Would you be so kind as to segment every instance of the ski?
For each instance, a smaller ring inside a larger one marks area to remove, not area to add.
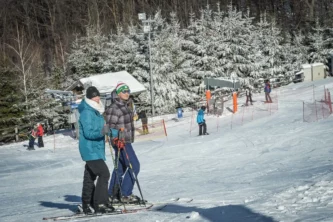
[[[51,220],[55,221],[66,220],[78,219],[83,218],[105,217],[109,216],[127,214],[140,212],[138,211],[147,211],[152,209],[154,205],[152,204],[148,206],[143,208],[135,208],[123,210],[124,209],[116,209],[114,212],[101,214],[92,214],[76,213],[67,215],[50,217],[44,217],[43,220]]]
[[[44,217],[43,220],[51,220],[55,221],[66,220],[78,219],[82,218],[82,219],[86,218],[103,217],[126,214],[135,213],[142,211],[160,211],[162,210],[169,205],[173,203],[191,203],[193,200],[193,198],[184,198],[176,197],[178,198],[173,198],[168,202],[160,202],[152,203],[146,202],[146,206],[141,205],[137,204],[125,204],[126,210],[120,208],[124,205],[120,203],[112,205],[117,208],[114,212],[102,214],[84,214],[82,211],[82,206],[78,204],[78,211],[75,213],[67,215],[50,217]]]

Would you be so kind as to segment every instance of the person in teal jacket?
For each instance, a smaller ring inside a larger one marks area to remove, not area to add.
[[[197,118],[197,122],[199,126],[199,135],[210,135],[207,132],[207,126],[204,118],[204,114],[206,107],[204,106],[202,106],[200,110],[198,112]],[[203,129],[203,133],[202,131]]]
[[[97,213],[106,213],[113,212],[114,208],[108,204],[108,182],[110,177],[110,173],[105,161],[105,135],[109,133],[109,128],[105,125],[105,121],[103,117],[104,110],[104,106],[100,100],[100,94],[96,87],[91,86],[87,89],[85,98],[78,107],[80,113],[79,124],[79,149],[82,160],[86,162],[85,167],[82,194],[82,206],[84,213],[88,214]],[[98,176],[97,182],[95,187],[95,181]]]

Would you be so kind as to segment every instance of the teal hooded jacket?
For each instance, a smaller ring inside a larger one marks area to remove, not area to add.
[[[105,139],[103,133],[102,135],[102,130],[105,123],[103,116],[96,110],[90,106],[83,99],[81,103],[78,108],[80,113],[79,122],[79,149],[81,156],[84,161],[96,160],[101,159],[105,160]]]

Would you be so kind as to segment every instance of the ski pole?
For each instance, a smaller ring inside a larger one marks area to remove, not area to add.
[[[111,143],[111,138],[107,138],[109,139],[109,144],[110,152],[111,154],[114,167],[114,169],[115,171],[118,184],[119,194],[120,192],[120,198],[119,200],[122,204],[124,208],[124,211],[126,211],[126,209],[125,202],[124,204],[121,200],[122,194],[120,182],[118,171],[119,160],[120,156],[120,148],[118,148],[117,163],[113,152],[113,149]],[[114,194],[113,194],[111,202],[111,206],[113,204],[114,196]],[[116,186],[116,185],[117,184],[113,185]]]
[[[141,197],[142,201],[144,204],[144,206],[146,206],[142,193],[142,192],[138,179],[135,174],[134,171],[134,170],[131,163],[125,147],[123,148],[127,159],[128,160],[130,169],[132,173],[134,179],[138,187]]]
[[[125,153],[126,158],[128,161],[130,170],[131,170],[133,177],[138,187],[141,197],[142,201],[144,204],[144,206],[146,206],[142,193],[142,192],[138,179],[135,174],[127,152],[126,149],[125,145],[123,148],[123,149]],[[119,131],[119,135],[118,139],[122,141],[123,143],[124,144],[125,144],[124,135],[123,136],[123,131],[121,131],[123,130]]]

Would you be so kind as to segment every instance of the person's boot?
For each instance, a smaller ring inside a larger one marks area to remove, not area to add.
[[[111,213],[115,211],[115,208],[113,207],[109,204],[99,204],[95,209],[95,213],[99,214],[98,213],[104,214],[107,213]]]
[[[126,204],[139,204],[141,200],[138,196],[132,194],[128,196],[124,196],[121,198],[121,202],[125,203]]]
[[[119,197],[113,196],[109,196],[108,200],[111,205],[111,203],[114,204],[118,204],[120,202],[118,198]]]
[[[88,214],[93,214],[94,213],[94,209],[90,203],[89,204],[85,203],[82,203],[82,207],[83,213]]]

